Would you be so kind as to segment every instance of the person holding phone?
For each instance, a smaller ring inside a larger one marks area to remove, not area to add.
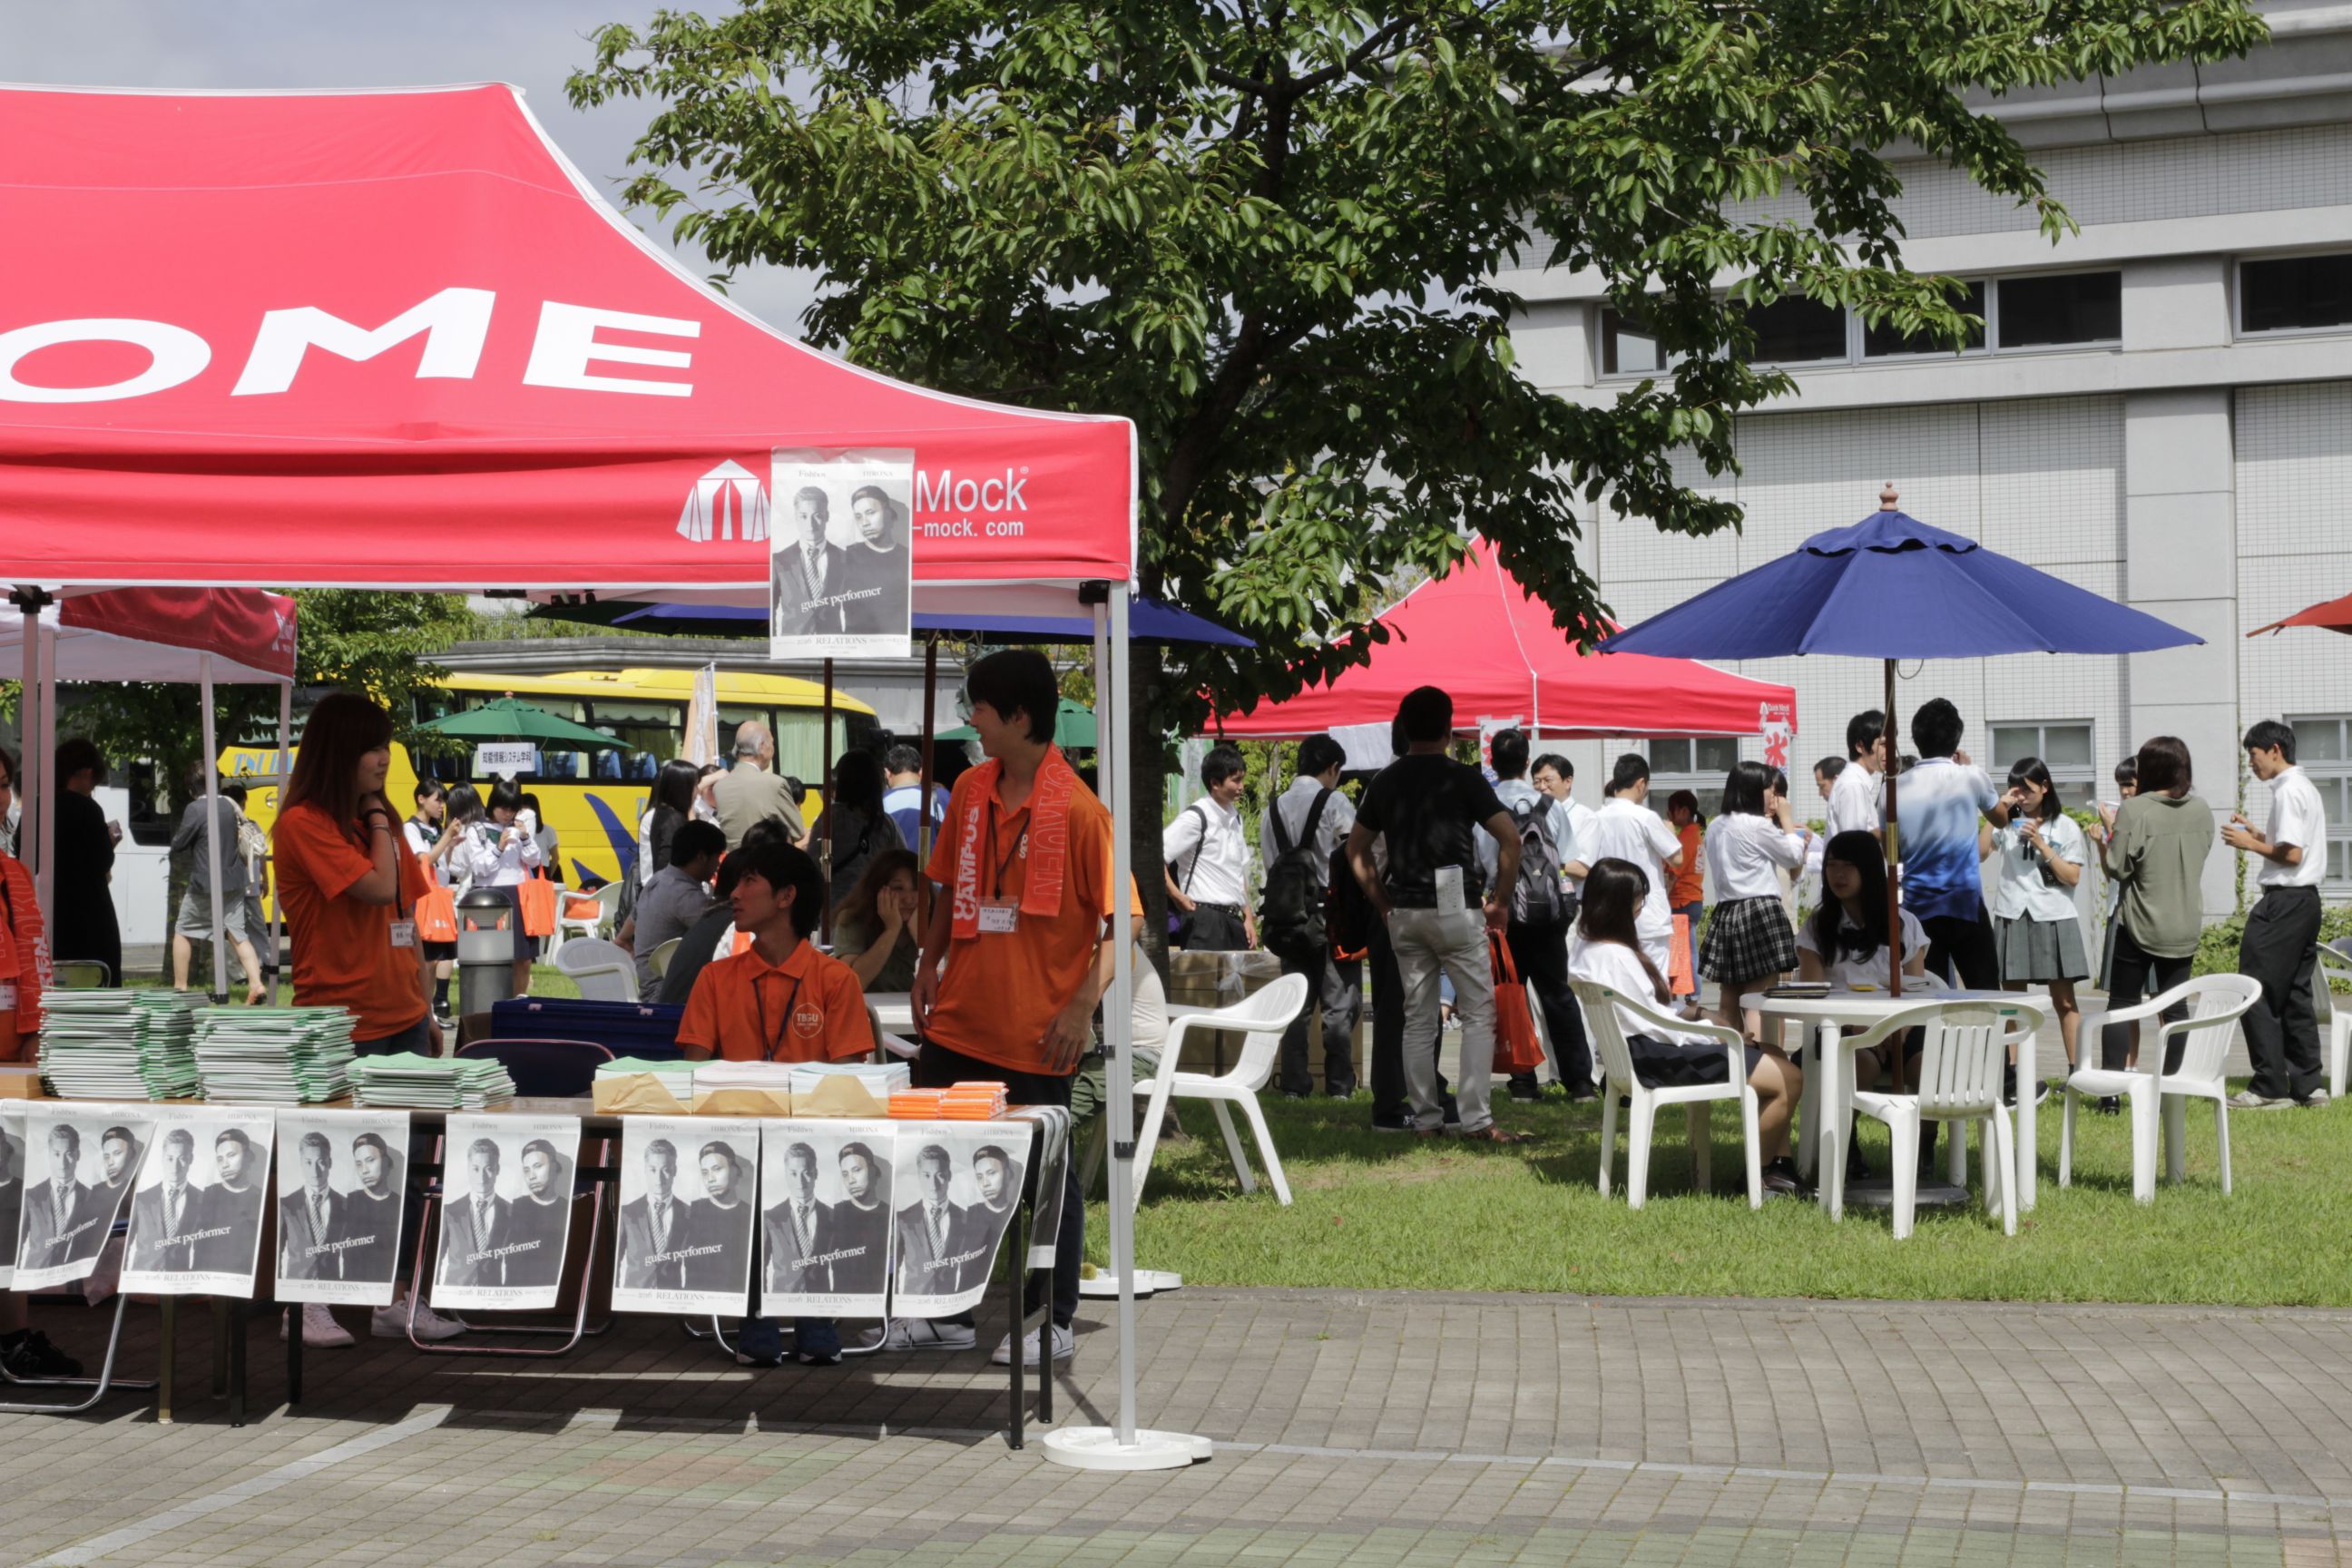
[[[2081,827],[2064,813],[2044,762],[2026,756],[2010,768],[2002,800],[2011,818],[2002,827],[1979,826],[1979,858],[1995,862],[1996,880],[1991,908],[2003,988],[2021,992],[2034,983],[2047,985],[2057,1016],[2069,1071],[2076,1065],[2081,1018],[2074,985],[2091,973],[2074,894],[2088,858],[2088,843]]]
[[[524,931],[518,889],[542,863],[535,815],[525,809],[522,794],[512,780],[501,778],[493,785],[485,802],[485,817],[470,824],[464,838],[451,855],[459,871],[469,879],[474,889],[496,889],[516,905],[512,926],[513,994],[527,994],[538,942]]]

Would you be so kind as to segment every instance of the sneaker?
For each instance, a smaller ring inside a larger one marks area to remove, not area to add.
[[[2231,1109],[2241,1110],[2257,1110],[2285,1108],[2296,1103],[2289,1098],[2274,1098],[2260,1095],[2249,1089],[2231,1094],[2224,1103]]]
[[[1781,1156],[1766,1163],[1762,1173],[1762,1186],[1768,1196],[1797,1196],[1801,1189],[1794,1162],[1789,1156]]]
[[[1352,1099],[1357,1092],[1358,1087],[1355,1083],[1349,1082],[1345,1084],[1328,1084],[1324,1091],[1326,1098],[1343,1100]]]
[[[22,1379],[78,1378],[83,1374],[82,1363],[58,1351],[40,1331],[22,1330],[0,1338],[0,1361],[10,1375]]]
[[[1068,1361],[1074,1356],[1075,1338],[1072,1327],[1056,1325],[1050,1330],[1052,1359],[1057,1362]],[[1024,1365],[1030,1368],[1037,1367],[1038,1340],[1034,1332],[1023,1334]],[[992,1363],[997,1365],[1010,1365],[1012,1360],[1011,1335],[1006,1335],[992,1353]]]
[[[1376,1113],[1371,1120],[1371,1128],[1376,1132],[1397,1133],[1408,1133],[1415,1131],[1415,1122],[1410,1113],[1400,1113],[1394,1114]]]
[[[2325,1108],[2331,1103],[2331,1095],[2326,1088],[2320,1088],[2297,1101],[2301,1107],[2315,1109]]]
[[[891,1351],[922,1351],[960,1352],[976,1349],[976,1331],[971,1324],[936,1320],[895,1318],[889,1321],[881,1348]]]
[[[1532,1080],[1523,1082],[1514,1078],[1508,1085],[1508,1097],[1515,1101],[1534,1102],[1540,1100],[1541,1093],[1539,1086]]]
[[[2112,1095],[2097,1098],[2092,1108],[2095,1113],[2109,1116],[2121,1115],[2122,1104],[2120,1097]]]
[[[774,1368],[784,1364],[785,1359],[780,1328],[774,1321],[763,1318],[745,1319],[740,1325],[734,1357],[736,1364],[748,1367]]]
[[[372,1336],[388,1338],[407,1338],[413,1311],[415,1338],[421,1342],[446,1341],[469,1330],[470,1326],[453,1315],[439,1315],[427,1306],[412,1299],[373,1310],[371,1321]]]
[[[1570,1086],[1568,1091],[1570,1103],[1596,1102],[1601,1097],[1601,1092],[1597,1085],[1588,1079],[1579,1081]]]
[[[356,1340],[334,1317],[330,1307],[324,1303],[305,1303],[299,1308],[302,1342],[306,1347],[340,1348],[354,1345]],[[280,1341],[286,1341],[294,1312],[290,1310],[281,1318]]]
[[[814,1366],[837,1366],[842,1363],[841,1343],[836,1325],[830,1320],[803,1320],[795,1324],[796,1359],[803,1364]]]

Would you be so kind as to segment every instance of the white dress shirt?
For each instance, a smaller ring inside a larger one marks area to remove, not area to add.
[[[1672,1012],[1672,1005],[1655,1002],[1655,991],[1640,956],[1632,949],[1612,942],[1587,942],[1580,934],[1571,940],[1567,964],[1571,978],[1607,985],[1622,995],[1637,998],[1662,1012]],[[1700,1045],[1714,1043],[1706,1037],[1660,1026],[1638,1016],[1622,1004],[1612,1008],[1625,1037],[1643,1035],[1670,1044]]]
[[[457,830],[463,836],[446,858],[476,887],[504,887],[519,885],[543,861],[541,849],[534,838],[511,826],[501,829],[485,820],[468,824]]]
[[[1588,867],[1600,858],[1625,859],[1643,870],[1650,880],[1635,926],[1651,958],[1663,966],[1665,948],[1673,928],[1669,899],[1671,878],[1664,866],[1665,858],[1681,852],[1680,837],[1655,813],[1621,795],[1608,798],[1579,837],[1580,858]]]
[[[1239,810],[1221,805],[1213,799],[1204,798],[1190,804],[1163,832],[1163,861],[1174,865],[1176,884],[1195,902],[1237,907],[1247,905],[1246,877],[1248,852]]]
[[[2315,787],[2299,767],[2292,766],[2268,782],[2271,804],[2264,839],[2273,846],[2293,845],[2304,851],[2299,863],[2291,866],[2265,858],[2256,877],[2261,887],[2316,887],[2326,879],[2327,860],[2326,826],[2323,804]]]
[[[1781,895],[1779,869],[1800,870],[1806,858],[1806,835],[1782,830],[1768,817],[1750,813],[1725,813],[1712,821],[1703,841],[1708,875],[1717,902],[1757,898],[1779,899]]]
[[[2025,837],[2020,821],[2013,818],[2010,824],[1993,832],[1995,879],[1990,912],[1997,919],[2029,919],[2053,922],[2078,920],[2074,888],[2051,883],[2042,874],[2041,857]],[[2080,826],[2063,814],[2040,825],[2053,859],[2082,867],[2087,859],[2087,843]]]
[[[1825,837],[1847,831],[1877,831],[1883,825],[1883,775],[1869,770],[1857,761],[1850,763],[1832,782],[1825,810]]]
[[[1507,809],[1536,804],[1544,806],[1543,817],[1558,861],[1563,867],[1577,859],[1577,831],[1568,807],[1548,796],[1523,779],[1498,781],[1495,786],[1497,797]],[[1487,882],[1491,886],[1498,872],[1498,850],[1495,839],[1481,826],[1476,832],[1476,848]]]
[[[1874,948],[1858,957],[1850,955],[1842,948],[1832,953],[1822,953],[1811,918],[1799,925],[1796,941],[1799,952],[1813,952],[1823,960],[1823,976],[1833,987],[1851,991],[1858,986],[1885,990],[1889,981],[1888,957],[1884,947]],[[1925,953],[1928,944],[1920,922],[1908,910],[1899,912],[1902,952],[1906,974],[1913,973],[1912,963]],[[1840,913],[1840,930],[1859,929],[1850,916]],[[1906,981],[1906,996],[1912,994]]]
[[[1324,787],[1318,779],[1310,775],[1297,777],[1261,818],[1259,846],[1261,865],[1269,870],[1277,856],[1277,837],[1272,826],[1276,815],[1279,813],[1283,840],[1297,847],[1315,800]],[[1312,851],[1317,863],[1328,869],[1332,854],[1347,838],[1356,818],[1355,806],[1346,795],[1334,789],[1324,807]]]

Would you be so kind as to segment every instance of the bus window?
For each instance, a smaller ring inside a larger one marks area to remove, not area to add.
[[[598,699],[580,705],[586,712],[580,721],[623,742],[629,751],[599,752],[593,762],[593,777],[604,782],[651,782],[657,774],[662,762],[680,754],[683,749],[685,709],[681,703],[641,700]]]

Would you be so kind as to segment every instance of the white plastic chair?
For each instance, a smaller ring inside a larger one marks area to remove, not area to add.
[[[1748,1083],[1744,1039],[1738,1031],[1718,1024],[1690,1022],[1670,1016],[1647,1000],[1626,995],[1596,982],[1571,979],[1570,987],[1583,1011],[1602,1078],[1599,1192],[1608,1195],[1616,1151],[1616,1116],[1621,1095],[1631,1104],[1626,1191],[1630,1208],[1641,1209],[1646,1201],[1655,1120],[1660,1110],[1676,1105],[1686,1106],[1695,1190],[1709,1190],[1711,1103],[1737,1100],[1741,1112],[1748,1192],[1751,1209],[1763,1204],[1758,1095]],[[1658,1030],[1698,1035],[1721,1045],[1727,1055],[1727,1079],[1723,1083],[1653,1089],[1639,1082],[1617,1008],[1621,1005]]]
[[[1851,1049],[1867,1048],[1894,1040],[1916,1027],[1924,1029],[1923,1047],[1913,1092],[1850,1089],[1851,1108],[1888,1124],[1892,1139],[1893,1237],[1900,1240],[1913,1235],[1918,1183],[1917,1151],[1925,1121],[1949,1122],[1960,1175],[1965,1176],[1964,1152],[1958,1149],[1968,1121],[1980,1122],[1980,1157],[1988,1211],[1999,1206],[2005,1234],[2014,1236],[2017,1225],[2014,1134],[2011,1113],[2001,1096],[2010,1033],[2013,1026],[2038,1027],[2043,1015],[2021,999],[1927,1003],[1887,1016],[1852,1040]]]
[[[666,977],[670,962],[682,941],[682,937],[673,937],[664,941],[654,949],[650,956],[656,977]]]
[[[2331,1099],[2342,1099],[2346,1089],[2348,1067],[2352,1067],[2352,1003],[2339,1000],[2333,988],[2333,982],[2341,982],[2348,989],[2352,989],[2352,953],[2340,944],[2320,943],[2317,947],[2317,963],[2315,973],[2315,1010],[2324,1002],[2328,1023],[2326,1052],[2327,1084]]]
[[[628,951],[610,941],[591,937],[566,942],[554,959],[555,966],[576,984],[583,1000],[635,1002],[639,995],[634,960]]]
[[[605,921],[615,918],[623,888],[619,879],[602,884],[592,895],[583,895],[572,890],[558,889],[557,917],[547,956],[550,962],[555,962],[569,937],[597,938]],[[593,912],[575,914],[566,912],[569,905],[583,896],[593,897],[595,905]]]
[[[2150,1020],[2176,1003],[2193,998],[2189,1017],[2143,1032],[2136,1067],[2123,1069],[2080,1068],[2067,1079],[2058,1177],[2060,1186],[2071,1185],[2074,1129],[2079,1100],[2117,1096],[2126,1100],[2133,1129],[2133,1195],[2137,1202],[2153,1202],[2159,1116],[2163,1124],[2168,1179],[2178,1184],[2185,1178],[2185,1117],[2187,1099],[2210,1100],[2214,1113],[2221,1186],[2225,1195],[2232,1190],[2224,1060],[2239,1019],[2261,996],[2259,982],[2241,974],[2217,974],[2197,979],[2132,1007],[2109,1013],[2095,1021],[2099,1025]],[[2162,1068],[2176,1036],[2183,1041],[2179,1070],[2166,1073]],[[2094,1041],[2093,1019],[2085,1018],[2082,1038]]]
[[[1134,1159],[1133,1200],[1138,1205],[1170,1099],[1178,1097],[1207,1100],[1214,1111],[1243,1193],[1253,1193],[1256,1184],[1230,1115],[1228,1105],[1238,1105],[1250,1123],[1268,1178],[1281,1205],[1289,1206],[1293,1198],[1256,1096],[1271,1078],[1283,1032],[1307,1005],[1309,993],[1305,975],[1284,975],[1233,1006],[1174,1016],[1156,1074],[1132,1089],[1146,1104]],[[1236,1066],[1222,1075],[1178,1071],[1187,1031],[1246,1031]]]

